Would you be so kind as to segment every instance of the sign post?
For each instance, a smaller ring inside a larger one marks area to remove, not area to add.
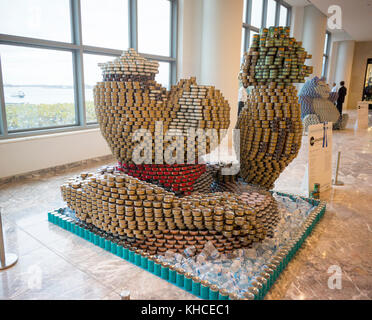
[[[309,197],[315,183],[320,184],[320,193],[330,189],[332,184],[332,122],[324,123],[314,125],[310,125],[308,131],[308,165],[305,177],[305,189]]]
[[[357,110],[357,114],[356,129],[367,129],[368,127],[368,114],[369,102],[367,101],[359,101],[358,103]]]

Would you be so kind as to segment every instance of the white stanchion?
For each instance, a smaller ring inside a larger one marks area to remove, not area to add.
[[[339,165],[340,163],[341,152],[339,150],[338,155],[336,167],[336,171],[335,178],[333,181],[333,185],[339,186],[343,186],[344,184],[343,182],[338,180]]]
[[[8,269],[9,268],[15,265],[18,260],[18,256],[15,254],[11,253],[7,253],[5,252],[4,241],[2,224],[1,209],[0,211],[0,270]]]

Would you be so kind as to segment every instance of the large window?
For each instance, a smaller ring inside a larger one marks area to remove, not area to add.
[[[260,28],[274,26],[290,26],[290,21],[291,7],[282,0],[244,0],[243,24],[242,45],[242,52],[247,51],[252,41],[254,34],[259,33]]]
[[[50,132],[97,127],[93,99],[93,86],[102,79],[98,63],[114,59],[130,47],[135,49],[146,58],[158,61],[160,65],[156,80],[167,88],[176,81],[176,68],[177,0],[0,0],[0,139]]]
[[[4,45],[0,45],[4,87],[5,107],[8,131],[49,127],[54,126],[71,125],[76,124],[73,82],[72,53],[68,51],[47,50],[27,47]]]
[[[330,50],[331,36],[330,32],[327,31],[325,37],[324,48],[323,52],[322,71],[322,77],[326,77],[327,72],[328,70],[329,54]]]

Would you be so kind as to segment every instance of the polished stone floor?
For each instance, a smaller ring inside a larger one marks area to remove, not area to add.
[[[90,162],[86,164],[44,174],[34,174],[22,180],[0,184],[0,205],[2,212],[7,251],[18,253],[19,261],[13,268],[0,272],[0,299],[119,299],[119,295],[122,290],[129,290],[132,299],[195,299],[194,296],[123,260],[47,222],[47,211],[64,205],[59,192],[59,185],[69,177],[82,171],[93,170],[105,162]],[[351,118],[347,130],[333,132],[333,155],[335,164],[337,152],[342,151],[339,177],[345,184],[322,195],[322,199],[327,200],[327,212],[267,296],[266,299],[372,299],[372,129],[357,131],[353,129],[355,113],[350,112]],[[282,174],[276,184],[275,189],[286,192],[301,194],[301,184],[306,164],[307,150],[304,142],[299,155]],[[341,271],[341,289],[332,289],[328,287],[329,278],[335,272],[327,273],[330,266],[338,266]]]

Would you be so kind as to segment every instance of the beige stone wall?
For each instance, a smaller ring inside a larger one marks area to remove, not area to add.
[[[372,58],[372,41],[367,41],[363,42],[356,42],[355,45],[351,76],[349,88],[349,96],[347,109],[355,109],[357,105],[357,102],[361,100],[362,96],[363,89],[363,85],[367,61],[368,58]]]

